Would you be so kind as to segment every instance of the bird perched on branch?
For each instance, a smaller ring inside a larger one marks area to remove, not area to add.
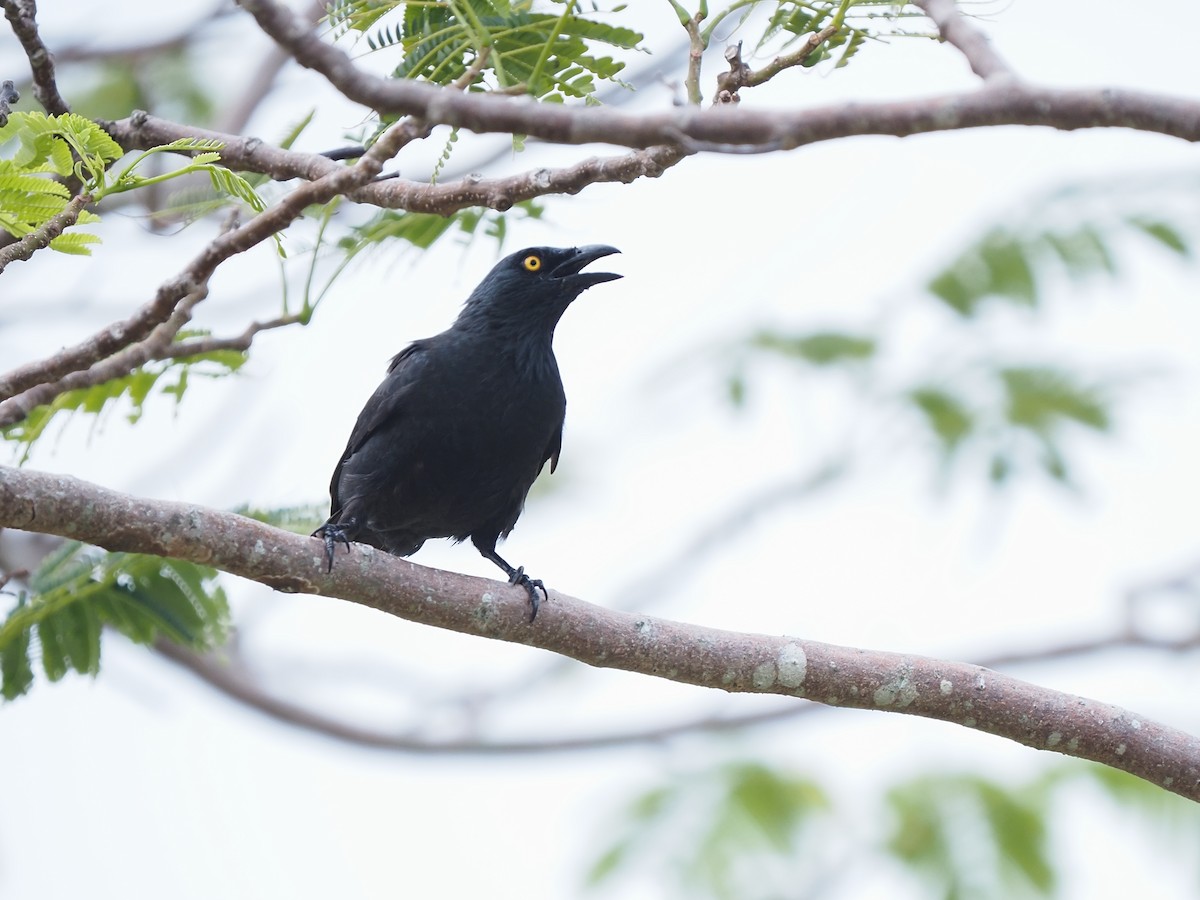
[[[399,556],[410,556],[430,538],[470,539],[479,552],[506,572],[510,583],[523,586],[529,594],[533,622],[546,587],[497,555],[495,544],[513,530],[533,482],[548,460],[553,472],[560,452],[566,402],[552,343],[555,327],[570,303],[587,288],[622,277],[611,273],[582,272],[586,264],[620,251],[604,244],[565,249],[542,247],[523,250],[501,260],[471,294],[453,325],[441,334],[412,343],[392,359],[388,374],[361,412],[331,480],[331,517],[313,533],[324,540],[328,568],[332,569],[336,544],[359,541]]]

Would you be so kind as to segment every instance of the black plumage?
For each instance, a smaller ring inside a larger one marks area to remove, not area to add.
[[[411,555],[430,538],[470,539],[480,553],[504,570],[511,583],[523,585],[530,595],[532,622],[545,586],[501,558],[494,547],[513,530],[532,484],[548,460],[553,472],[560,453],[566,401],[552,344],[555,327],[570,303],[587,288],[622,276],[581,271],[589,262],[620,251],[606,245],[575,248],[530,248],[502,259],[473,291],[452,327],[436,336],[416,341],[393,358],[387,376],[364,406],[331,479],[331,516],[313,535],[324,538],[327,563],[332,568],[336,543],[359,541],[399,556]]]

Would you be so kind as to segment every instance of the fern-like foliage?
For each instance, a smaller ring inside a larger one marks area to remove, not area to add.
[[[67,207],[72,195],[63,180],[76,177],[87,189],[95,186],[109,164],[124,152],[101,128],[83,117],[72,114],[50,116],[35,112],[15,112],[0,130],[0,146],[7,154],[0,162],[0,227],[18,239],[34,233]],[[66,253],[87,254],[100,237],[86,232],[72,231],[60,235],[50,242],[50,248]],[[85,210],[77,217],[76,226],[98,222],[98,216]]]
[[[599,81],[614,81],[626,63],[591,51],[596,44],[627,50],[639,50],[643,36],[639,32],[580,15],[580,4],[574,1],[557,4],[563,8],[559,14],[532,12],[532,4],[502,0],[453,0],[437,4],[384,0],[343,0],[331,6],[330,19],[336,33],[353,31],[364,34],[371,50],[402,50],[403,58],[392,74],[396,77],[421,79],[445,85],[463,76],[473,64],[479,67],[473,88],[521,88],[533,96],[553,103],[573,99],[593,102]],[[392,12],[399,14],[395,21],[383,21]]]
[[[181,359],[172,359],[149,363],[126,375],[94,386],[68,391],[57,396],[51,403],[37,407],[23,420],[0,431],[3,438],[18,445],[21,465],[27,461],[34,443],[44,435],[51,422],[62,414],[83,413],[95,416],[97,421],[121,399],[126,399],[131,406],[126,416],[131,423],[141,418],[147,398],[155,391],[174,398],[176,405],[180,403],[193,377],[222,377],[236,372],[247,360],[246,353],[233,350],[217,350]],[[182,332],[180,338],[195,337],[199,332]]]
[[[18,239],[35,232],[66,209],[72,195],[64,181],[77,179],[83,192],[98,202],[108,195],[130,191],[198,172],[207,173],[217,194],[235,199],[260,212],[266,206],[246,179],[219,164],[221,142],[202,139],[182,139],[142,152],[114,176],[110,166],[125,154],[121,147],[96,123],[76,114],[50,116],[33,111],[10,114],[8,123],[0,129],[0,149],[7,153],[0,161],[0,227]],[[88,232],[69,231],[53,239],[48,246],[60,252],[87,255],[100,238]],[[188,154],[191,158],[180,168],[154,176],[141,176],[136,170],[150,156],[163,152]],[[100,217],[84,209],[77,218],[75,226],[97,223]]]
[[[140,554],[109,553],[74,542],[66,542],[45,559],[0,627],[0,693],[7,701],[26,693],[35,681],[35,657],[49,681],[58,681],[71,671],[94,676],[99,671],[102,628],[109,627],[138,643],[147,644],[161,637],[197,650],[211,649],[225,640],[230,615],[224,590],[215,583],[216,571],[193,563]]]

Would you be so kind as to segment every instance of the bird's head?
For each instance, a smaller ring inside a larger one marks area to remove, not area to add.
[[[597,259],[621,252],[608,245],[589,245],[581,247],[563,248],[540,247],[528,248],[509,255],[497,263],[471,294],[459,319],[462,324],[481,322],[525,328],[548,326],[551,332],[568,305],[582,292],[595,285],[621,278],[619,274],[603,272],[583,272],[584,267]]]

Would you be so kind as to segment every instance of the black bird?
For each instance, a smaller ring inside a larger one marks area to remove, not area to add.
[[[530,247],[500,261],[472,293],[454,324],[441,334],[412,343],[392,359],[387,376],[363,408],[331,480],[331,516],[313,535],[324,539],[327,565],[332,568],[336,543],[359,541],[399,556],[410,556],[430,538],[470,539],[481,554],[504,570],[510,583],[524,585],[530,597],[532,622],[539,608],[538,590],[547,597],[544,584],[498,556],[495,544],[513,530],[533,482],[548,460],[553,473],[560,453],[566,401],[552,344],[555,327],[570,303],[587,288],[622,277],[618,274],[581,272],[588,263],[619,251],[602,244],[573,248]]]

